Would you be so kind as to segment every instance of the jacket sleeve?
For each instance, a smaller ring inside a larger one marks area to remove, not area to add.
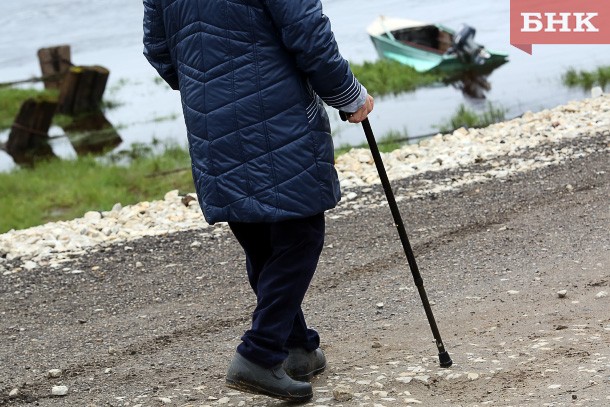
[[[162,78],[169,84],[172,89],[177,90],[179,89],[178,75],[172,61],[167,43],[163,18],[160,2],[155,0],[144,0],[144,20],[143,24],[144,30],[144,55],[150,63],[157,71]]]
[[[315,92],[329,105],[338,109],[349,107],[351,111],[355,111],[365,103],[366,91],[357,80],[352,73],[348,63],[340,54],[331,27],[329,19],[323,14],[320,0],[301,0],[297,2],[293,0],[262,0],[280,34],[283,44],[295,57],[298,68],[305,72]]]

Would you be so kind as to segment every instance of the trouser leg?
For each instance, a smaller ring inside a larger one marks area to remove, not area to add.
[[[258,279],[266,263],[272,254],[272,250],[270,238],[270,223],[238,223],[230,222],[229,225],[234,235],[237,239],[244,250],[246,257],[246,267],[249,284],[258,298]]]
[[[300,307],[294,320],[293,327],[285,345],[288,348],[296,348],[300,347],[310,352],[318,348],[320,344],[320,340],[318,332],[307,327],[302,309],[301,311]]]
[[[315,271],[324,242],[324,213],[312,217],[267,224],[229,224],[246,253],[251,283],[257,295],[257,305],[253,314],[252,327],[243,336],[237,351],[244,357],[260,365],[268,367],[274,366],[282,362],[287,354],[285,346],[302,346],[309,350],[317,348],[320,339],[315,331],[307,328],[301,308],[301,304]],[[260,264],[261,252],[257,251],[266,246],[260,242],[252,242],[262,236],[256,236],[257,230],[265,230],[263,225],[269,225],[269,245],[271,252],[261,269],[255,266]]]

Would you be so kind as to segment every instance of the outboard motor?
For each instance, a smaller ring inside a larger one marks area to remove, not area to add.
[[[482,65],[491,56],[484,48],[484,47],[474,42],[474,38],[476,31],[474,28],[464,24],[460,28],[453,36],[451,51],[457,54],[460,59],[465,62],[471,62],[478,65]]]

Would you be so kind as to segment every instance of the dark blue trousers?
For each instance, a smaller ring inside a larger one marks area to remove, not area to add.
[[[246,257],[246,266],[249,282],[257,297],[257,304],[252,317],[252,327],[241,337],[242,341],[237,350],[243,357],[266,368],[278,365],[287,357],[287,348],[302,347],[309,351],[318,349],[320,340],[317,331],[307,328],[301,305],[317,266],[324,242],[325,227],[324,212],[311,217],[271,223],[244,223],[228,222],[231,230],[245,251]]]

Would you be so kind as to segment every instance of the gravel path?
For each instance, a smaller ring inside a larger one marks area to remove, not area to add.
[[[610,296],[610,97],[604,96],[534,114],[486,129],[437,137],[418,147],[411,146],[384,156],[444,342],[455,363],[450,369],[439,369],[433,340],[380,187],[374,181],[370,159],[363,151],[354,151],[339,161],[346,199],[327,216],[328,235],[320,265],[304,306],[310,323],[320,331],[330,368],[314,381],[315,397],[309,406],[606,406],[610,404]],[[243,255],[225,225],[203,226],[196,207],[171,192],[164,200],[88,215],[83,219],[0,235],[0,292],[0,405],[79,406],[281,406],[285,403],[229,391],[223,385],[226,366],[247,324],[254,300],[244,276]],[[68,248],[75,238],[61,239],[71,229],[83,239]]]

